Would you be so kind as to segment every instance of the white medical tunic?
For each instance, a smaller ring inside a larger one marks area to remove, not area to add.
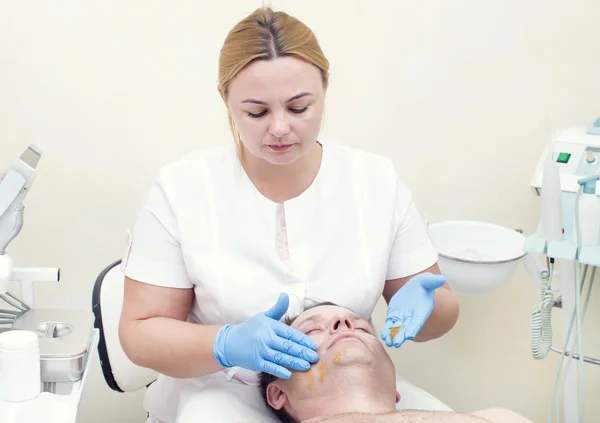
[[[267,199],[255,187],[240,164],[233,144],[195,152],[161,169],[131,234],[130,248],[123,260],[122,269],[128,278],[163,287],[194,288],[195,298],[188,320],[202,324],[215,325],[240,322],[273,306],[281,293],[286,292],[290,297],[289,315],[299,314],[307,301],[331,301],[369,319],[382,293],[385,281],[415,274],[437,263],[437,254],[432,245],[423,220],[411,198],[411,194],[389,159],[330,141],[322,141],[322,164],[315,180],[305,192],[281,205]],[[222,391],[223,372],[201,378],[176,380],[162,376],[149,389],[145,403],[147,411],[165,421],[171,423],[178,408],[182,410],[193,397],[210,397],[212,386]]]

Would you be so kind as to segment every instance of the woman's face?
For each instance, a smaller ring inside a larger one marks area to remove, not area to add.
[[[256,157],[272,164],[283,165],[292,163],[309,151],[316,141],[321,127],[325,93],[319,68],[299,59],[287,56],[271,60],[257,60],[245,67],[230,84],[228,95],[225,100],[237,130],[239,131],[244,149]]]

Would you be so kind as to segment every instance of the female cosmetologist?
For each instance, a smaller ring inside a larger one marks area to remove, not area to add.
[[[125,276],[124,304],[118,333],[125,352],[133,362],[162,374],[150,388],[160,400],[145,400],[152,421],[173,423],[178,409],[186,406],[186,392],[206,393],[229,386],[253,387],[226,382],[226,374],[220,370],[234,367],[289,378],[290,370],[305,371],[318,359],[313,340],[278,321],[283,315],[300,313],[305,299],[335,302],[369,319],[381,294],[388,305],[387,317],[381,336],[388,346],[400,347],[405,340],[424,341],[440,337],[452,328],[458,317],[458,302],[437,267],[437,256],[410,193],[389,159],[319,138],[328,83],[328,63],[313,32],[294,17],[262,7],[237,24],[227,36],[219,57],[219,92],[227,109],[235,143],[195,152],[161,169],[132,232],[128,252],[121,263]],[[403,326],[393,340],[389,336],[391,326]]]

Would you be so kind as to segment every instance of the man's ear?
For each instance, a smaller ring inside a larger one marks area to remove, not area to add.
[[[396,391],[396,404],[399,403],[400,399],[401,398],[399,393]]]
[[[268,404],[275,410],[281,410],[288,401],[287,395],[281,388],[277,382],[273,382],[268,385],[266,392],[267,400]]]

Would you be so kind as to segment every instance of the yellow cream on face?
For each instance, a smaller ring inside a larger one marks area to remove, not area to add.
[[[341,353],[336,353],[333,360],[334,364],[336,364],[336,365],[340,363],[342,355]]]
[[[307,388],[310,392],[312,389],[312,388],[314,380],[314,374],[312,369],[306,373],[307,383]]]
[[[338,365],[341,363],[342,353],[336,353],[334,357],[333,362],[334,364]],[[344,349],[343,353],[344,357],[347,353],[349,351],[346,349]]]
[[[315,372],[314,368],[311,368],[308,372],[304,373],[307,380],[307,388],[310,392],[312,390],[315,377]],[[317,369],[319,373],[319,380],[322,384],[324,382],[327,372],[327,363],[323,363],[319,365]]]
[[[325,363],[321,363],[323,364],[319,365],[319,380],[322,384],[323,383],[326,375],[327,364]]]
[[[307,380],[307,388],[310,392],[312,390],[315,377],[315,370],[313,366],[309,371],[304,374]],[[324,382],[327,375],[327,363],[322,363],[317,366],[319,374],[319,380],[322,384]],[[342,355],[345,356],[349,350],[345,349],[342,353],[336,353],[333,359],[333,364],[337,365],[341,363]]]

